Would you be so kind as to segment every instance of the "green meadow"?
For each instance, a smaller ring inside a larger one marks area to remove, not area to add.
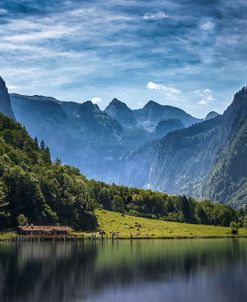
[[[132,237],[133,239],[158,238],[208,238],[233,237],[230,227],[224,227],[194,224],[171,222],[164,221],[131,216],[115,212],[103,210],[97,210],[96,214],[98,222],[98,229],[103,229],[108,237],[111,237],[111,232],[118,232],[118,238],[125,239]],[[240,229],[237,236],[242,237],[247,237],[247,229]],[[89,236],[93,234],[99,235],[95,233],[84,233],[84,235]],[[83,233],[75,233],[75,235],[79,236]]]

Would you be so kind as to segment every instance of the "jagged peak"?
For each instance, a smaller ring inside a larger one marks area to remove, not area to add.
[[[0,79],[0,112],[8,116],[9,117],[14,119],[15,118],[14,115],[11,104],[10,97],[8,91],[7,86],[5,82],[1,76]]]
[[[108,109],[112,107],[117,107],[122,109],[123,108],[127,109],[126,108],[130,110],[130,108],[123,102],[116,98],[113,98],[113,99],[106,108],[108,108]]]
[[[7,87],[6,83],[3,78],[3,77],[0,76],[0,86],[2,86],[8,90]]]
[[[151,100],[149,101],[144,105],[143,109],[149,109],[154,107],[158,107],[163,106],[155,101]]]

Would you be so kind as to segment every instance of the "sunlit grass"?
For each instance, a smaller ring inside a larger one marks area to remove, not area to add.
[[[0,241],[3,241],[10,240],[16,236],[16,233],[12,232],[3,232],[5,233],[0,233]]]
[[[106,233],[106,236],[110,237],[112,232],[118,232],[118,238],[130,238],[132,234],[132,238],[194,238],[198,237],[202,238],[227,237],[232,237],[231,231],[230,227],[223,227],[202,225],[182,223],[170,222],[163,221],[143,218],[126,215],[119,213],[102,210],[97,210],[96,214],[98,221],[99,229],[103,229]],[[238,236],[247,236],[247,229],[240,229]],[[86,235],[91,235],[95,233],[86,234]],[[75,233],[79,235],[83,233]]]

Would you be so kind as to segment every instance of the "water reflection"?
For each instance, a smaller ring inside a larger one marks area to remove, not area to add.
[[[40,301],[44,302],[105,301],[109,302],[128,301],[172,301],[228,302],[233,301],[238,302],[247,301],[247,288],[246,284],[247,266],[247,240],[217,239],[213,240],[160,240],[105,242],[48,242],[0,243],[0,302],[33,302]]]

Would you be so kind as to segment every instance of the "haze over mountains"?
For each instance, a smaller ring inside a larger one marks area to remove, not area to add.
[[[122,163],[122,158],[140,146],[154,139],[160,138],[169,132],[178,129],[191,125],[200,120],[188,114],[184,111],[178,108],[170,106],[163,106],[153,101],[149,101],[142,109],[136,110],[132,110],[124,103],[116,99],[111,102],[104,111],[90,101],[87,101],[81,104],[73,102],[62,102],[50,97],[38,96],[25,96],[17,94],[11,94],[11,101],[17,120],[24,125],[32,136],[44,140],[46,144],[50,147],[53,158],[59,157],[64,162],[79,167],[83,173],[92,178],[103,180],[109,182],[118,182],[120,167]]]
[[[11,105],[6,96],[6,87],[2,84],[0,88],[0,110],[7,115],[13,117],[13,111],[16,120],[23,124],[32,136],[44,141],[50,148],[53,158],[59,157],[65,163],[79,167],[82,173],[89,177],[112,183],[148,188],[169,193],[191,195],[202,199],[206,198],[237,206],[244,205],[247,191],[247,164],[245,159],[247,154],[247,91],[245,87],[235,95],[233,102],[222,116],[214,112],[210,112],[204,120],[195,118],[179,108],[161,105],[153,101],[149,101],[142,109],[132,110],[124,103],[114,98],[103,112],[96,104],[88,101],[81,104],[73,102],[62,102],[50,97],[36,96],[26,96],[15,94],[10,95]],[[6,103],[10,105],[6,110]]]

